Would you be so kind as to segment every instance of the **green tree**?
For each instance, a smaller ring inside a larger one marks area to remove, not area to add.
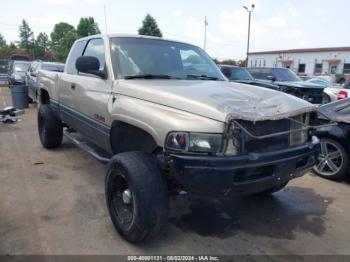
[[[79,38],[91,35],[100,34],[101,32],[98,26],[93,17],[82,17],[77,27],[77,34]]]
[[[19,28],[19,39],[20,37],[19,47],[24,50],[28,52],[31,52],[33,47],[34,41],[34,36],[32,31],[29,26],[27,22],[23,19],[21,24]]]
[[[0,34],[0,49],[6,48],[7,46],[5,38]]]
[[[55,59],[64,63],[72,46],[74,42],[77,38],[77,34],[75,29],[74,26],[64,22],[60,22],[54,26],[54,30],[51,34],[51,47],[54,53]]]
[[[156,20],[150,15],[148,13],[142,23],[142,27],[138,30],[139,35],[146,35],[151,36],[162,37],[162,34],[158,26]]]
[[[49,38],[47,34],[41,32],[37,37],[35,40],[34,45],[34,57],[37,59],[44,59],[45,57],[46,52],[50,51],[49,50],[50,43]]]

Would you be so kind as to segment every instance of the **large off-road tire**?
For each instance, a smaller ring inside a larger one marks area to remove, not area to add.
[[[285,183],[284,183],[280,185],[273,187],[263,191],[256,193],[256,195],[264,195],[266,196],[271,195],[281,190],[287,186],[288,182],[287,182]]]
[[[44,147],[50,149],[59,147],[61,145],[63,136],[63,128],[62,123],[53,113],[49,104],[41,104],[38,109],[38,129],[40,140],[43,146]]]
[[[150,156],[141,152],[125,152],[114,156],[110,161],[107,171],[105,181],[105,188],[106,200],[111,219],[116,229],[127,241],[135,243],[146,239],[157,234],[167,222],[169,209],[169,197],[166,182],[154,159]]]
[[[327,179],[336,180],[342,180],[347,176],[349,167],[349,157],[344,147],[340,143],[333,139],[327,138],[320,138],[321,148],[321,152],[318,160],[316,165],[314,166],[313,171],[319,176]]]

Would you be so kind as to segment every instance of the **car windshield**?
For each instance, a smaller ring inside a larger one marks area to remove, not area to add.
[[[30,63],[15,63],[14,66],[14,71],[19,72],[26,72],[28,69],[30,65]]]
[[[295,82],[302,81],[295,73],[288,69],[280,68],[275,68],[274,71],[275,76],[278,81],[291,81]]]
[[[231,77],[230,75],[229,80],[253,80],[253,78],[249,72],[246,69],[237,67],[232,67],[230,68],[231,72]]]
[[[170,41],[166,41],[158,39],[137,38],[129,37],[115,37],[111,39],[111,49],[113,66],[115,73],[119,78],[132,79],[168,79],[209,80],[226,80],[219,69],[210,57],[201,49],[195,46],[187,44]]]

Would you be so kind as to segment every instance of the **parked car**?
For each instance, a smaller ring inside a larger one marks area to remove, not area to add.
[[[290,180],[302,175],[315,165],[320,148],[318,139],[309,132],[312,128],[308,124],[309,115],[315,113],[316,107],[308,102],[281,92],[254,86],[248,89],[246,85],[229,82],[209,56],[200,48],[186,43],[145,36],[104,36],[96,35],[77,40],[70,51],[63,73],[39,70],[39,86],[38,132],[42,146],[49,149],[61,146],[63,135],[99,160],[108,164],[105,182],[105,192],[107,205],[113,224],[127,241],[138,242],[157,233],[168,220],[169,194],[184,192],[216,198],[253,194],[271,194],[284,188]],[[82,142],[80,137],[96,145],[92,146]],[[106,152],[106,155],[96,152],[95,147]]]
[[[8,75],[8,81],[10,85],[23,84],[25,84],[25,74],[29,67],[31,62],[27,61],[13,61]]]
[[[327,122],[330,120],[338,124],[336,126],[324,127],[317,130],[316,134],[319,138],[321,143],[321,153],[316,164],[313,169],[316,174],[324,178],[336,180],[342,179],[348,175],[349,165],[350,143],[350,98],[328,104],[322,106],[318,109],[320,113],[319,122]]]
[[[45,70],[57,72],[63,72],[64,68],[64,64],[60,63],[48,62],[44,62],[40,60],[37,60],[32,62],[26,73],[26,77],[25,80],[26,84],[28,87],[28,94],[32,101],[36,102],[38,93],[37,90],[37,74],[39,70]]]
[[[252,76],[256,79],[263,80],[277,85],[280,87],[280,91],[288,93],[303,99],[311,103],[316,104],[322,104],[328,102],[326,97],[323,92],[324,86],[310,83],[307,83],[301,79],[292,71],[286,68],[248,68],[248,69]]]
[[[228,65],[219,65],[220,68],[222,72],[230,81],[240,83],[258,86],[272,89],[277,90],[279,90],[279,86],[269,83],[255,79],[253,77],[246,68],[236,66]]]
[[[324,93],[326,96],[326,103],[329,102],[344,98],[343,96],[342,98],[342,92],[339,93],[341,86],[341,85],[333,83],[329,81],[322,78],[315,77],[308,80],[306,80],[306,82],[320,85],[324,86]]]

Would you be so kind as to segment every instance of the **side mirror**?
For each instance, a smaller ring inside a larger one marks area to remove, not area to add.
[[[223,73],[229,80],[232,74],[231,69],[226,67],[222,67],[221,70],[222,74]]]
[[[95,75],[103,79],[105,79],[108,77],[107,76],[106,72],[100,70],[100,65],[99,61],[96,57],[88,56],[80,56],[76,61],[76,69],[80,72]]]
[[[276,77],[272,75],[268,75],[270,76],[267,76],[267,79],[273,82],[277,81],[276,80]]]

